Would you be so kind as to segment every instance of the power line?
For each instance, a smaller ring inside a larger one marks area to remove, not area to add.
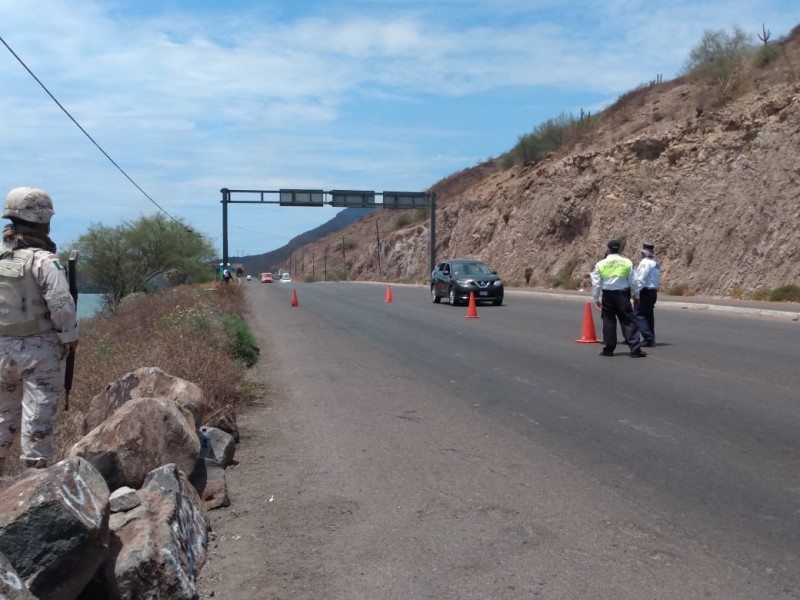
[[[0,35],[0,40],[17,60],[58,106],[67,116],[80,130],[100,151],[145,197],[170,219],[183,227],[189,232],[193,232],[192,228],[188,227],[175,218],[167,211],[162,207],[129,176],[125,171],[92,137],[77,121],[48,89],[17,54],[13,50],[4,39]]]

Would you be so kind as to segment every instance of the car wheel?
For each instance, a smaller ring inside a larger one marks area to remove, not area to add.
[[[432,302],[435,303],[440,303],[441,299],[442,298],[438,297],[435,291],[435,287],[431,285],[431,294]]]
[[[502,305],[503,299],[504,298],[501,297],[493,299],[493,305],[498,306]]]
[[[449,302],[451,306],[456,306],[458,303],[458,301],[454,287],[451,286],[449,289]]]

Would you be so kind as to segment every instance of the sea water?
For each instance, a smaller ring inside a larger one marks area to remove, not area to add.
[[[103,294],[78,294],[77,313],[79,319],[84,319],[93,317],[102,310],[103,302]]]

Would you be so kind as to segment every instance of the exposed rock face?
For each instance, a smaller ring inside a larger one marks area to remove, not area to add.
[[[192,416],[196,428],[202,424],[206,405],[204,394],[196,384],[168,374],[156,367],[143,367],[125,375],[115,382],[108,385],[105,390],[93,398],[87,411],[84,423],[84,433],[88,433],[113,414],[118,408],[131,399],[147,397],[167,397]]]
[[[0,492],[0,550],[8,559],[29,590],[37,598],[59,600],[77,598],[108,553],[109,533],[109,490],[100,473],[88,462],[77,456],[62,461],[47,469],[33,471]],[[14,582],[9,577],[4,583],[10,585]]]
[[[123,486],[139,488],[148,472],[162,465],[175,462],[180,469],[191,474],[199,454],[200,442],[194,426],[173,400],[166,398],[138,398],[126,402],[104,421],[73,446],[69,456],[79,456],[89,461],[100,471],[112,491]]]
[[[205,560],[208,537],[208,522],[201,508],[201,501],[185,474],[173,464],[163,466],[149,473],[141,490],[137,492],[142,504],[130,511],[113,514],[111,520],[112,535],[110,556],[104,567],[105,577],[110,596],[115,600],[137,600],[149,598],[164,600],[188,600],[197,598],[196,577]]]
[[[695,111],[697,91],[691,83],[672,82],[651,88],[637,97],[638,104],[617,109],[626,114],[604,124],[582,148],[546,157],[539,162],[502,171],[494,162],[470,170],[452,177],[433,187],[437,194],[437,259],[468,257],[483,259],[511,285],[525,286],[525,271],[530,269],[531,285],[548,286],[563,271],[577,279],[583,278],[603,255],[607,240],[617,238],[626,242],[622,252],[638,263],[641,242],[652,241],[661,257],[664,289],[681,283],[698,293],[721,295],[800,283],[800,85],[795,81],[748,94],[718,110]],[[427,283],[430,274],[429,221],[397,229],[398,212],[379,209],[342,232],[297,249],[291,261],[300,266],[297,278],[311,276],[312,256],[322,256],[345,237],[354,246],[346,251],[350,278]],[[336,252],[329,252],[329,273],[339,269]],[[380,274],[376,236],[376,221],[381,231]]]

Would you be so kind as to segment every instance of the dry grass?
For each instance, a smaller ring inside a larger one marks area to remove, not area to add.
[[[666,294],[670,296],[695,296],[694,292],[691,288],[687,283],[677,283],[666,289]]]
[[[112,317],[100,316],[81,322],[81,338],[76,359],[75,371],[69,411],[64,413],[62,401],[56,426],[56,459],[63,458],[74,443],[82,437],[83,418],[92,398],[123,375],[140,367],[155,366],[170,374],[197,384],[205,394],[210,410],[228,404],[238,407],[254,400],[262,394],[262,390],[247,378],[235,353],[235,342],[220,322],[224,315],[241,315],[245,312],[243,295],[238,285],[205,284],[201,286],[182,286],[154,294],[132,296],[125,300],[119,312]],[[5,471],[15,472],[19,471],[18,461],[10,459]],[[17,457],[19,453],[16,447],[8,457]]]

